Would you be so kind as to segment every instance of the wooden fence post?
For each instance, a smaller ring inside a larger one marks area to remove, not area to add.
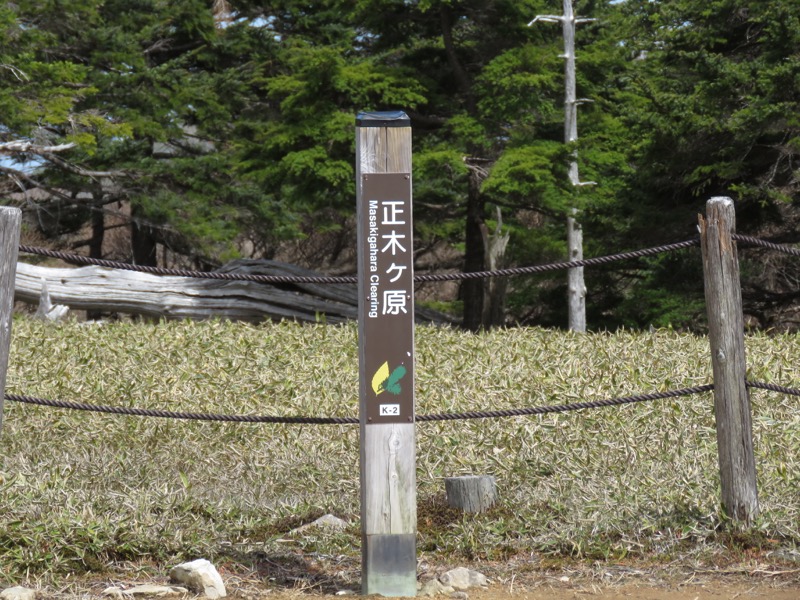
[[[14,300],[15,278],[21,223],[21,212],[18,208],[0,207],[0,431],[2,427],[5,387],[6,377],[11,339],[12,314]]]
[[[735,232],[735,214],[733,201],[726,197],[714,197],[707,202],[705,219],[699,216],[710,343],[714,383],[714,402],[721,486],[722,504],[729,517],[749,524],[759,515],[750,405],[746,379],[746,367],[744,337],[744,324],[737,250],[731,234]]]
[[[364,595],[416,596],[416,477],[414,389],[414,303],[411,186],[411,130],[409,118],[403,112],[359,113],[356,122],[358,233],[360,464],[362,545],[362,591]]]

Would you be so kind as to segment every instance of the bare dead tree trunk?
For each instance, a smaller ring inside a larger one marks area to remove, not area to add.
[[[482,323],[485,328],[502,326],[505,322],[505,303],[508,278],[503,277],[499,278],[488,278],[484,280],[484,307]],[[488,234],[488,228],[484,227],[485,236],[484,241],[486,262],[488,270],[497,270],[504,266],[504,255],[510,236],[509,231],[502,232],[502,214],[500,208],[496,206],[497,225],[493,234]]]
[[[565,144],[573,144],[578,140],[577,113],[578,102],[576,89],[575,44],[575,24],[594,20],[575,17],[571,0],[563,0],[563,14],[558,16],[550,15],[538,15],[529,25],[537,21],[554,22],[561,22],[564,41],[565,77],[565,113],[564,136]],[[568,270],[568,312],[569,330],[586,332],[586,313],[585,300],[586,292],[583,267]],[[581,224],[577,218],[578,210],[573,207],[567,217],[567,237],[569,260],[581,260],[583,256],[583,240]],[[574,187],[593,184],[593,182],[580,182],[576,150],[571,154],[568,172],[569,180]]]
[[[501,264],[508,238],[498,231],[493,235],[489,233],[485,220],[486,203],[480,191],[481,184],[489,172],[479,165],[483,159],[467,158],[466,162],[470,172],[467,199],[467,212],[465,228],[465,247],[464,270],[468,272],[490,270]],[[486,329],[503,323],[505,318],[505,298],[506,280],[464,280],[461,286],[461,298],[463,302],[463,327],[471,331]],[[477,108],[470,76],[458,56],[452,32],[454,22],[451,10],[446,5],[440,8],[440,18],[444,51],[469,114],[476,115]],[[482,152],[478,147],[467,148],[475,156]]]
[[[92,258],[103,258],[102,248],[105,234],[105,215],[102,202],[93,205],[91,220],[91,236],[89,240],[89,256]],[[86,316],[88,320],[98,320],[102,318],[102,311],[87,311]]]
[[[565,72],[565,143],[571,144],[578,140],[575,56],[575,18],[572,6],[572,0],[563,0],[564,13],[562,23],[564,42]],[[586,328],[585,285],[583,267],[568,270],[568,279],[569,330],[585,332]],[[577,210],[573,209],[567,219],[567,241],[570,254],[569,260],[582,260],[583,254],[582,227],[576,218]],[[577,157],[577,150],[571,156],[569,167],[569,180],[574,187],[580,185]]]
[[[103,258],[102,248],[104,240],[105,230],[105,216],[102,203],[92,205],[91,226],[91,236],[89,240],[89,256],[93,258]]]
[[[152,232],[151,228],[139,219],[140,213],[132,204],[131,211],[131,244],[132,256],[134,264],[146,266],[157,266],[157,253],[156,240]]]
[[[465,236],[464,272],[484,271],[486,260],[485,248],[486,226],[484,219],[485,202],[480,193],[480,185],[481,179],[479,170],[470,169]],[[483,327],[484,303],[484,282],[479,279],[469,279],[463,281],[461,287],[461,296],[463,303],[463,328],[472,331],[478,331]]]

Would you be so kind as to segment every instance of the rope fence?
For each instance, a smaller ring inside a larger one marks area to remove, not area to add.
[[[800,398],[800,389],[769,383],[746,380],[740,281],[736,245],[760,247],[794,256],[800,256],[800,249],[734,233],[733,201],[728,198],[716,197],[707,202],[707,220],[699,216],[699,237],[684,241],[632,251],[579,260],[484,271],[415,275],[413,283],[455,281],[537,274],[606,264],[699,246],[702,250],[706,303],[709,308],[709,338],[712,351],[713,383],[680,389],[601,400],[519,408],[418,415],[410,414],[408,423],[530,416],[618,406],[693,395],[713,391],[720,473],[722,504],[729,515],[736,520],[752,522],[758,513],[755,465],[751,431],[749,389],[754,388]],[[27,395],[4,394],[6,400],[27,404],[109,414],[217,422],[327,425],[359,425],[364,417],[324,417],[218,414],[124,407],[45,399]],[[89,265],[168,276],[277,284],[358,284],[358,278],[351,276],[338,277],[299,275],[261,275],[242,273],[207,272],[136,265],[19,244],[20,252],[55,258],[72,264]],[[738,316],[733,320],[722,318],[721,314]],[[13,277],[8,285],[13,295]]]
[[[316,284],[354,284],[358,281],[356,276],[302,276],[262,275],[209,272],[138,265],[117,261],[87,257],[87,256],[26,245],[19,245],[20,252],[58,259],[71,264],[82,265],[90,265],[160,275],[231,281],[247,281],[269,284],[311,283]],[[700,237],[683,241],[644,249],[573,261],[566,261],[537,265],[482,271],[415,275],[414,283],[433,282],[458,281],[494,277],[506,277],[539,274],[582,267],[603,265],[618,261],[651,256],[666,252],[670,252],[700,245]],[[747,245],[763,247],[794,256],[800,256],[800,249],[770,242],[753,237],[733,234],[733,239]]]
[[[321,417],[237,415],[185,412],[90,404],[77,402],[45,399],[27,395],[5,394],[5,400],[32,405],[120,415],[218,422],[284,424],[346,425],[359,423],[358,417]],[[618,406],[693,395],[708,392],[714,389],[713,383],[688,388],[601,400],[555,405],[486,411],[470,411],[458,413],[443,413],[423,415],[416,415],[416,421],[421,422],[447,421],[490,418],[503,418],[539,415]],[[800,397],[800,390],[770,383],[746,381],[746,386]]]
[[[45,399],[27,395],[5,394],[6,400],[27,404],[120,415],[221,422],[291,424],[356,424],[360,421],[355,417],[270,416],[213,414],[88,404],[79,402]],[[234,281],[249,281],[268,284],[311,283],[320,284],[357,284],[357,277],[256,275],[197,271],[137,265],[25,245],[19,245],[20,252],[54,258],[73,264],[98,266],[161,275]],[[417,422],[447,421],[471,419],[528,416],[616,406],[691,395],[714,390],[713,383],[689,388],[595,401],[536,407],[422,415],[415,416]],[[689,240],[632,251],[580,260],[486,271],[416,275],[414,282],[434,282],[527,275],[588,266],[594,266],[700,246],[700,237]],[[800,250],[749,236],[732,234],[733,239],[745,245],[762,247],[800,257]],[[800,397],[800,390],[774,384],[747,381],[746,386]]]

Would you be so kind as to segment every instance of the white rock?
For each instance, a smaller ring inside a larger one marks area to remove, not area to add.
[[[444,584],[437,579],[433,579],[424,583],[418,592],[418,596],[431,597],[441,594],[447,594],[452,593],[455,591],[453,587]]]
[[[439,577],[439,581],[445,585],[450,586],[458,591],[463,591],[475,586],[484,587],[488,586],[488,580],[482,573],[463,567],[458,567],[443,574]]]
[[[186,585],[190,589],[198,593],[203,593],[207,597],[212,600],[219,598],[226,597],[227,593],[221,577],[215,567],[207,559],[199,559],[173,567],[170,572],[170,577],[172,581]]]
[[[110,596],[118,600],[122,600],[139,597],[144,598],[152,597],[165,598],[185,597],[188,593],[188,589],[183,587],[146,584],[124,589],[117,587],[110,587],[102,592],[102,596]]]
[[[172,597],[183,597],[188,593],[188,589],[183,587],[146,584],[129,588],[123,591],[123,595],[130,597],[161,597],[165,598]]]
[[[315,528],[338,531],[342,531],[348,526],[347,522],[331,514],[326,514],[311,523],[304,525],[293,530],[292,533],[302,533],[310,529]]]
[[[49,294],[46,280],[42,278],[42,286],[39,305],[35,314],[35,318],[50,321],[60,321],[66,316],[69,311],[69,307],[64,305],[53,305]]]
[[[19,586],[14,586],[16,587],[7,588],[0,593],[0,599],[5,600],[34,600],[36,597],[36,591],[31,589]]]
[[[455,591],[449,595],[450,598],[454,600],[468,600],[469,597],[467,593],[463,591]]]

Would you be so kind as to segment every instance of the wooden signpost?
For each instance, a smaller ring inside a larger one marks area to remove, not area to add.
[[[402,112],[360,113],[356,120],[356,161],[358,224],[360,453],[362,548],[362,592],[366,595],[396,596],[416,596],[416,470],[415,447],[413,235],[411,192],[411,131],[409,118]]]
[[[21,212],[18,208],[0,207],[0,429],[2,426],[3,410],[6,376],[11,338],[12,314],[14,299],[14,285],[21,225]]]

